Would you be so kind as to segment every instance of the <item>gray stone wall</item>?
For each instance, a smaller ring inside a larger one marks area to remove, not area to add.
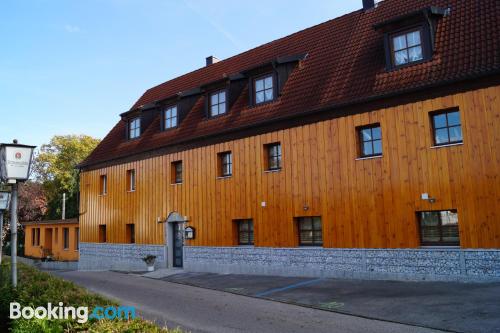
[[[142,259],[148,255],[156,255],[155,268],[162,268],[166,266],[165,253],[165,247],[161,245],[133,244],[92,243],[80,243],[80,257],[78,265],[78,270],[115,270],[138,271],[146,271],[147,267]]]
[[[480,250],[436,248],[432,249],[341,249],[319,248],[265,248],[243,247],[191,247],[185,246],[184,268],[189,271],[198,271],[220,273],[252,274],[298,276],[376,279],[407,280],[460,281],[500,281],[500,250]]]

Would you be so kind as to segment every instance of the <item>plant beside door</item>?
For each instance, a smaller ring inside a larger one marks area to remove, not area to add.
[[[156,258],[157,257],[153,255],[149,255],[145,257],[144,256],[143,261],[146,263],[148,272],[150,272],[154,271],[154,266]]]

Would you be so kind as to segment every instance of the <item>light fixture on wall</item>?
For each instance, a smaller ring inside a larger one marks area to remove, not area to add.
[[[421,195],[421,199],[427,201],[431,204],[435,203],[436,202],[436,198],[431,197],[428,193],[422,193]]]
[[[304,204],[303,209],[305,211],[309,210],[309,206],[306,204]]]

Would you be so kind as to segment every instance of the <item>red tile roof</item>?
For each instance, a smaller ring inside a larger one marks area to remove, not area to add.
[[[131,109],[170,97],[176,94],[268,62],[278,57],[304,53],[309,54],[299,68],[292,72],[278,100],[272,103],[255,107],[248,107],[248,89],[245,88],[226,116],[209,119],[204,116],[204,98],[202,95],[176,130],[160,131],[159,113],[138,140],[126,141],[125,136],[126,122],[121,119],[101,143],[80,166],[84,167],[168,146],[180,144],[186,141],[250,125],[256,125],[283,117],[351,103],[378,96],[383,96],[494,73],[500,71],[500,33],[499,29],[500,1],[492,0],[471,1],[449,0],[384,0],[375,9],[367,11],[359,10],[263,45],[209,66],[204,67],[161,84],[146,91]],[[437,28],[434,54],[430,61],[391,71],[386,71],[382,33],[372,28],[375,24],[419,10],[429,6],[450,8],[450,14],[440,19]]]

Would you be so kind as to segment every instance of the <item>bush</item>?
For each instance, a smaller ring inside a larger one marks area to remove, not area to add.
[[[27,320],[23,319],[9,320],[10,302],[17,302],[24,306],[36,307],[41,306],[46,307],[49,302],[55,305],[62,301],[65,306],[87,306],[90,312],[94,306],[118,306],[117,303],[96,294],[91,293],[71,282],[53,276],[18,262],[18,287],[14,290],[10,285],[10,263],[4,261],[0,270],[0,332],[7,332],[9,328],[13,332],[25,332],[36,333],[51,332],[55,333],[80,332],[144,332],[165,333],[182,332],[178,330],[169,330],[165,328],[160,328],[152,323],[141,319],[127,320],[90,320],[86,323],[81,324],[71,320],[47,320],[33,319]]]

